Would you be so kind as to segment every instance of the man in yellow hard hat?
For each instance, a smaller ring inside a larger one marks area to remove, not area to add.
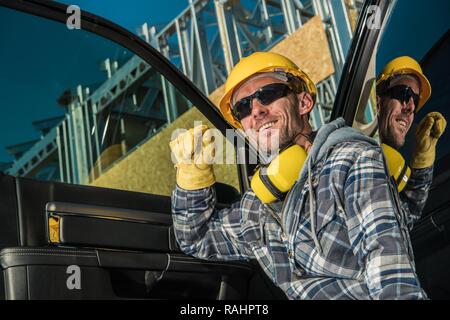
[[[377,107],[380,141],[394,148],[398,149],[404,145],[406,135],[411,127],[415,115],[424,105],[431,95],[431,84],[423,72],[418,62],[409,56],[400,56],[387,63],[377,79]],[[400,195],[403,207],[408,213],[408,225],[411,229],[414,223],[418,220],[424,207],[432,181],[437,141],[443,133],[446,127],[446,121],[440,112],[429,112],[421,121],[416,130],[414,151],[410,163],[411,175],[405,188]]]
[[[196,127],[171,140],[170,147],[177,160],[177,185],[172,195],[172,207],[175,235],[182,251],[201,259],[242,260],[256,259],[264,271],[289,299],[421,299],[426,298],[415,273],[411,246],[404,223],[391,197],[392,184],[385,167],[381,148],[376,141],[345,125],[345,121],[341,118],[324,125],[314,134],[308,120],[314,105],[316,93],[315,83],[291,61],[280,54],[257,52],[241,60],[231,72],[225,85],[225,93],[220,102],[220,109],[225,119],[236,128],[241,128],[252,133],[258,146],[283,149],[291,145],[306,150],[307,156],[298,177],[287,195],[273,190],[278,200],[273,203],[264,202],[256,189],[247,190],[241,200],[224,209],[216,208],[215,180],[212,166],[207,164],[213,153],[207,127]],[[202,153],[194,152],[194,139],[202,136]],[[274,135],[279,141],[272,145]]]

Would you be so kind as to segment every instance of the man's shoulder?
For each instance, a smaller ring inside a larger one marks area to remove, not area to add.
[[[355,161],[362,156],[377,159],[381,159],[382,151],[380,145],[375,145],[367,141],[346,141],[337,144],[329,151],[327,159],[329,161],[341,161],[345,160],[348,161]]]

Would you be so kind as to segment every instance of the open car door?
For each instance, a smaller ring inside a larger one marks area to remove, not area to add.
[[[152,155],[164,153],[160,171],[139,174],[137,178],[150,181],[154,189],[144,193],[96,187],[100,174],[108,171],[114,161],[120,161],[125,149],[139,148],[169,123],[164,122],[168,112],[173,118],[195,105],[215,127],[223,131],[227,126],[209,100],[180,72],[145,41],[114,24],[85,12],[81,13],[81,30],[68,29],[66,23],[69,16],[67,6],[48,1],[0,1],[0,14],[2,18],[2,52],[9,57],[21,56],[20,63],[3,70],[3,74],[10,72],[8,80],[17,99],[10,106],[10,115],[17,117],[31,113],[54,104],[60,113],[32,124],[40,131],[41,140],[25,151],[23,145],[14,145],[8,148],[17,157],[15,162],[0,174],[0,260],[3,271],[0,281],[0,297],[8,299],[123,299],[127,298],[160,299],[245,299],[252,295],[248,288],[255,271],[250,263],[203,261],[182,254],[177,245],[172,227],[170,191],[173,187],[174,177],[167,135],[156,142],[143,161],[151,161]],[[219,206],[234,202],[240,194],[234,187],[218,183]],[[110,58],[103,66],[109,81],[102,82],[105,75],[98,67],[100,61],[94,52],[101,52],[103,58]],[[25,45],[17,45],[17,40],[29,38]],[[28,106],[34,108],[18,110],[17,106]],[[172,109],[165,108],[169,99]]]

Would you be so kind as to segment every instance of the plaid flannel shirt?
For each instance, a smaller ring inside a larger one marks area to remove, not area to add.
[[[400,199],[397,192],[388,192],[391,185],[386,173],[381,149],[364,142],[348,142],[337,145],[327,156],[312,167],[312,188],[316,200],[315,231],[311,231],[311,221],[308,182],[301,186],[298,181],[296,186],[301,189],[301,196],[295,203],[295,208],[284,217],[261,202],[252,190],[246,191],[241,200],[229,208],[216,210],[216,196],[214,187],[187,192],[177,186],[172,195],[173,221],[177,240],[184,253],[203,259],[238,260],[256,259],[266,273],[285,293],[289,299],[421,299],[426,298],[416,275],[408,229],[419,217],[425,203],[432,176],[432,169],[413,170],[411,178]],[[312,232],[316,233],[318,245],[314,242]]]

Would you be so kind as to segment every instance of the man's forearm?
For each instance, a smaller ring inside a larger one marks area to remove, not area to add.
[[[236,235],[240,230],[236,227],[231,227],[240,225],[233,220],[240,221],[239,213],[240,215],[239,203],[234,204],[231,208],[219,210],[215,210],[216,196],[214,187],[210,187],[202,189],[190,191],[184,190],[177,186],[172,195],[172,214],[176,238],[183,252],[196,257],[204,259],[213,258],[224,260],[245,260],[249,258],[249,253],[246,248],[240,247],[236,239]]]
[[[400,193],[400,197],[402,204],[403,209],[407,212],[407,222],[409,229],[412,229],[413,224],[419,220],[421,216],[427,200],[429,190],[432,184],[433,172],[433,167],[427,167],[429,168],[417,169],[412,169],[411,175],[407,185],[404,190]]]

